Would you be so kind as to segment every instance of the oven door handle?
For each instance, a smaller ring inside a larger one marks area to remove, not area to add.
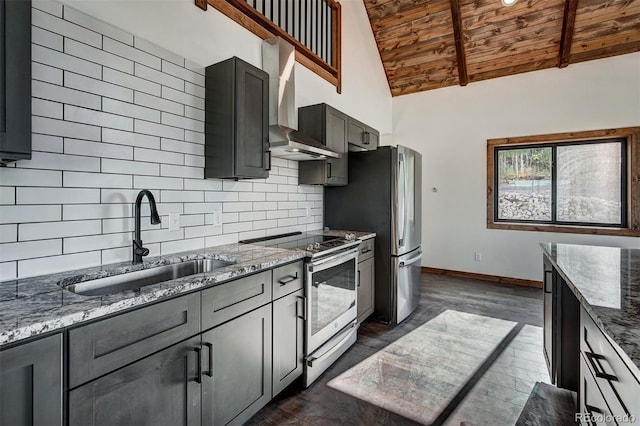
[[[307,364],[309,367],[313,367],[313,363],[321,358],[325,358],[329,357],[334,353],[339,350],[342,346],[351,336],[349,331],[349,333],[345,333],[345,337],[344,337],[338,342],[330,348],[323,353],[318,355],[314,354],[306,359]],[[357,325],[354,321],[349,327],[349,329],[353,329]]]
[[[338,265],[348,261],[352,259],[356,259],[359,251],[357,247],[356,247],[348,251],[343,252],[325,259],[311,261],[307,266],[307,270],[310,272],[316,272],[331,268]]]

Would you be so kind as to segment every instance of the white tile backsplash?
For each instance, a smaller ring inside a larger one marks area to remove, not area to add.
[[[149,223],[149,206],[143,203],[142,239],[151,256],[235,242],[242,238],[251,238],[285,232],[322,229],[322,187],[297,186],[298,166],[296,162],[274,158],[269,178],[243,181],[204,179],[204,67],[163,48],[69,7],[50,0],[35,0],[33,4],[33,159],[15,162],[15,167],[0,168],[0,280],[4,280],[130,260],[133,223],[133,203],[140,189],[150,189],[154,194],[163,223],[155,226]],[[168,215],[171,211],[181,214],[180,231],[168,231]],[[223,225],[213,226],[214,211],[223,211]],[[312,217],[306,217],[306,206],[311,207]]]

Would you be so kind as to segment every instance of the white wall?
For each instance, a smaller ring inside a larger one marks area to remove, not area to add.
[[[235,55],[256,66],[261,67],[261,39],[209,6],[207,13],[196,7],[192,0],[91,0],[62,0],[78,9],[155,43],[200,64],[210,65]],[[362,0],[342,0],[342,78],[342,94],[337,93],[335,87],[301,65],[296,64],[296,106],[302,106],[325,102],[385,133],[391,132],[391,96],[364,5]]]
[[[640,125],[640,53],[571,65],[563,69],[551,69],[474,83],[464,87],[452,87],[393,98],[393,125],[392,138],[386,138],[385,143],[402,144],[421,151],[423,155],[423,245],[425,252],[423,266],[535,280],[541,280],[541,253],[537,243],[545,241],[631,247],[640,248],[640,238],[616,237],[496,230],[486,229],[486,139],[495,138],[610,128]],[[473,261],[475,251],[483,254],[480,262]]]

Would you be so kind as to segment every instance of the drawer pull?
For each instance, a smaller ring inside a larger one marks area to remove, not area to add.
[[[209,358],[208,363],[209,361],[209,366],[208,370],[203,374],[205,374],[210,377],[213,377],[213,344],[205,341],[204,345],[208,348],[209,354]]]
[[[618,381],[618,378],[614,375],[609,374],[604,372],[601,368],[599,362],[596,360],[603,360],[606,358],[599,354],[593,353],[585,350],[585,354],[595,373],[596,377],[611,381]]]
[[[202,377],[201,348],[194,348],[194,352],[195,351],[197,355],[196,360],[197,365],[197,369],[195,381],[197,383],[202,383],[201,378]]]
[[[298,279],[298,274],[296,271],[295,275],[289,275],[282,278],[278,280],[278,281],[282,287],[283,286],[297,279]]]
[[[365,251],[365,249],[361,250],[360,254],[361,252],[361,254],[365,254],[372,251],[372,250],[367,248]]]

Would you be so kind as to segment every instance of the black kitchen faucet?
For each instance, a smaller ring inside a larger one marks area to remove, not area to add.
[[[141,227],[141,207],[142,199],[146,196],[149,202],[151,213],[151,224],[160,224],[161,221],[157,211],[155,200],[153,195],[149,190],[143,189],[138,194],[135,204],[135,233],[133,243],[133,255],[132,264],[143,263],[143,257],[149,255],[149,249],[142,246],[141,233],[140,229]]]

